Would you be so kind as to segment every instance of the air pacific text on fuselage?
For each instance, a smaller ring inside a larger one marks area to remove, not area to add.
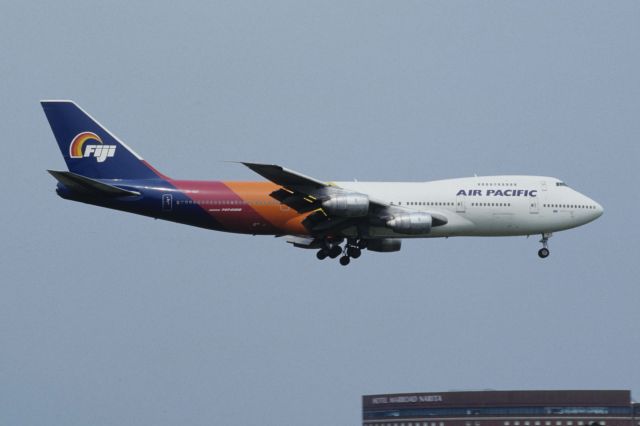
[[[512,197],[516,196],[529,197],[536,197],[538,190],[520,189],[508,189],[504,190],[500,189],[489,189],[485,190],[477,189],[471,189],[467,190],[461,189],[457,192],[456,196],[501,196]]]
[[[84,150],[83,157],[90,157],[92,156],[96,158],[97,162],[104,162],[106,159],[114,156],[116,148],[116,145],[101,145],[98,144],[94,145],[87,145]]]

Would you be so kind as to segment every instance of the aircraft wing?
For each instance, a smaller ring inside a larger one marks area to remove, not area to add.
[[[277,165],[264,164],[243,162],[244,165],[269,180],[281,186],[294,189],[297,187],[313,188],[318,189],[327,186],[327,184],[315,179]]]
[[[343,217],[330,214],[322,203],[334,197],[354,195],[364,196],[342,188],[334,184],[329,184],[278,165],[242,162],[244,165],[274,183],[282,187],[269,195],[300,213],[312,212],[303,220],[303,225],[313,233],[325,233],[339,231],[350,226],[364,227],[373,226],[382,226],[396,213],[407,213],[412,211],[399,206],[394,206],[386,202],[374,199],[366,194],[368,201],[368,212],[362,217]],[[432,214],[435,226],[446,224],[448,219],[440,214]]]
[[[341,188],[334,184],[326,183],[316,179],[278,165],[274,165],[254,163],[243,162],[244,165],[269,180],[281,186],[289,193],[297,193],[301,195],[307,195],[310,200],[314,200],[317,195],[321,196],[328,192],[327,189],[336,189],[340,190]],[[371,203],[384,207],[389,206],[389,204],[383,202],[370,199]]]
[[[282,187],[282,188],[269,194],[275,199],[300,213],[309,212],[321,208],[321,201],[318,197],[322,194],[328,185],[325,183],[315,179],[277,165],[262,164],[243,162],[244,165],[265,178]]]

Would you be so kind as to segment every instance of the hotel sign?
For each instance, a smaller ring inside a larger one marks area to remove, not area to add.
[[[404,396],[380,397],[376,397],[372,398],[372,404],[404,403],[432,402],[442,402],[443,400],[441,395],[402,395]]]

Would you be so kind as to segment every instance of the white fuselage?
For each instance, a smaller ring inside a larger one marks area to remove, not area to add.
[[[485,176],[412,183],[396,182],[335,182],[341,188],[365,194],[372,198],[387,202],[404,209],[443,214],[448,220],[447,224],[435,227],[427,234],[411,237],[488,236],[510,236],[549,233],[572,228],[591,222],[603,214],[603,208],[597,202],[567,186],[557,178],[532,176]],[[410,237],[383,227],[375,227],[370,230],[371,237]]]

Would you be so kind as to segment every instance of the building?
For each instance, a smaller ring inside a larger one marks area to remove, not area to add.
[[[375,395],[363,395],[363,426],[553,426],[640,426],[640,404],[632,402],[630,390],[572,390],[550,391],[491,391],[446,392]]]

